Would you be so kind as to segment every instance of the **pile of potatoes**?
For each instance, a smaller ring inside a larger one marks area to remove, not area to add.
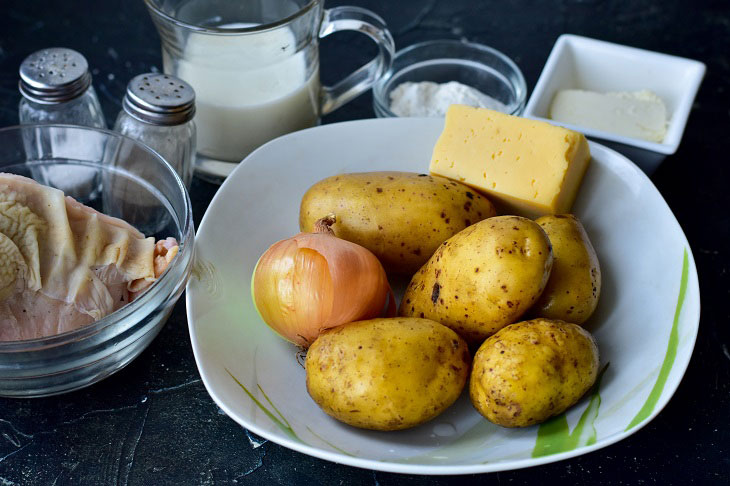
[[[323,332],[309,348],[306,360],[307,388],[314,401],[329,415],[352,426],[380,430],[396,430],[416,426],[437,416],[457,399],[468,381],[472,405],[488,420],[508,428],[538,424],[574,405],[594,383],[598,373],[598,350],[591,334],[580,327],[596,309],[602,279],[596,254],[581,223],[573,215],[549,215],[533,221],[518,215],[497,216],[491,201],[467,186],[442,177],[402,172],[376,172],[339,175],[320,181],[308,190],[300,204],[300,230],[312,231],[315,220],[334,212],[338,222],[332,226],[336,236],[362,245],[377,256],[389,274],[413,275],[400,304],[399,317],[355,322]],[[472,360],[470,349],[477,349]]]

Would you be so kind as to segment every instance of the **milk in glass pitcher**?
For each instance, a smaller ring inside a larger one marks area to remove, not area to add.
[[[195,172],[203,178],[219,182],[248,154],[262,144],[281,135],[316,125],[320,118],[370,88],[389,69],[394,49],[393,40],[382,19],[366,9],[344,6],[324,10],[323,0],[145,0],[161,38],[164,71],[188,82],[196,92],[197,159]],[[359,31],[367,35],[377,44],[379,51],[374,59],[333,86],[321,86],[319,79],[319,38],[341,30]]]

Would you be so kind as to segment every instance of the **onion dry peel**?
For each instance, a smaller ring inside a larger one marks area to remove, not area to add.
[[[374,254],[360,245],[335,237],[330,227],[336,221],[333,214],[316,222],[314,233],[301,233],[272,245],[259,259],[252,280],[252,293],[255,305],[263,320],[286,340],[306,348],[326,329],[355,321],[385,316],[390,317],[395,315],[394,297],[382,265]]]

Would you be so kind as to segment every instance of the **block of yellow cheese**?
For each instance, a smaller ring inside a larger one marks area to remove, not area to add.
[[[516,214],[534,218],[547,214],[569,213],[590,160],[589,147],[584,135],[549,123],[512,116],[491,110],[460,105],[452,105],[447,112],[444,129],[434,148],[430,169],[431,173],[460,181],[486,194],[497,206],[502,214]]]

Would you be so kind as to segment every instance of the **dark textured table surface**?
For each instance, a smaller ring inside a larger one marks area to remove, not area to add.
[[[516,484],[560,481],[582,484],[730,484],[730,313],[727,303],[730,296],[730,194],[728,190],[730,139],[730,4],[726,1],[637,1],[567,0],[544,2],[517,0],[511,2],[456,0],[351,0],[327,2],[327,6],[348,3],[372,9],[385,17],[399,48],[419,41],[441,38],[464,39],[489,44],[511,56],[523,70],[529,88],[533,88],[554,41],[561,33],[573,33],[701,60],[708,68],[678,153],[668,158],[652,178],[685,230],[695,256],[701,285],[702,318],[694,355],[675,397],[650,425],[617,444],[577,458],[531,469],[457,478],[408,476],[362,470],[309,457],[250,435],[222,413],[208,395],[198,375],[189,340],[183,299],[178,303],[165,328],[148,349],[126,368],[99,384],[63,396],[28,400],[0,399],[0,485],[31,484],[357,484]],[[93,69],[94,82],[110,125],[116,116],[127,80],[139,73],[161,68],[159,40],[141,0],[1,0],[0,5],[0,126],[17,124],[17,69],[24,56],[43,47],[66,46],[83,52]],[[340,33],[325,40],[321,46],[323,80],[333,81],[374,54],[365,38]],[[326,118],[324,123],[374,117],[368,93]],[[191,192],[197,224],[217,187],[195,180]]]

